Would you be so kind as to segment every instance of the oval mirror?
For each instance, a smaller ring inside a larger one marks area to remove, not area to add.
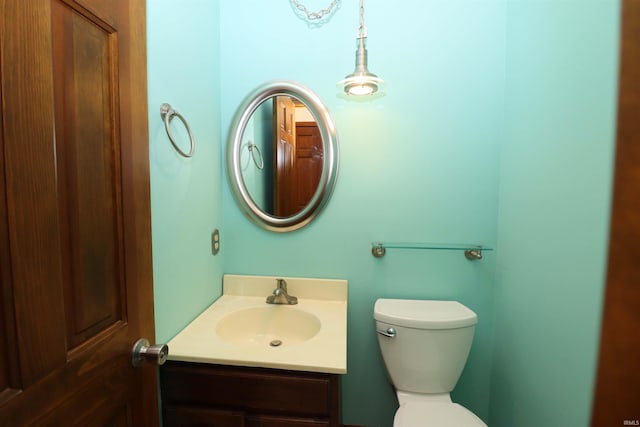
[[[307,87],[291,81],[280,80],[265,83],[250,93],[240,105],[232,121],[227,146],[227,169],[229,183],[234,197],[245,215],[256,224],[268,230],[282,232],[295,230],[309,223],[327,203],[334,188],[338,167],[338,143],[334,124],[328,110],[317,95]]]

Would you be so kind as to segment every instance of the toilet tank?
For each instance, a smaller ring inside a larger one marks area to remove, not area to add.
[[[391,381],[397,390],[418,393],[447,393],[453,390],[464,368],[472,343],[477,317],[473,311],[456,301],[377,299],[374,308],[374,316],[378,333],[378,341],[384,362]]]

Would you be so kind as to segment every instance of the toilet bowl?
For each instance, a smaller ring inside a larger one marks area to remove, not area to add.
[[[374,314],[379,345],[388,375],[396,391],[399,407],[394,418],[394,427],[487,427],[485,423],[469,410],[451,400],[450,393],[454,388],[464,368],[472,343],[477,317],[473,311],[456,301],[411,300],[393,299],[377,299],[374,308]]]

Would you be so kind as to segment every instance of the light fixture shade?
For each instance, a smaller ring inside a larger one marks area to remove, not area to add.
[[[359,37],[356,53],[356,66],[354,72],[350,74],[344,79],[337,83],[343,87],[346,94],[355,96],[372,95],[380,91],[384,85],[384,81],[374,74],[369,71],[367,67],[367,62],[366,37]]]

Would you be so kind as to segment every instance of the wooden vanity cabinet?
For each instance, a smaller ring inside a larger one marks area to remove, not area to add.
[[[333,374],[281,370],[169,361],[160,367],[161,390],[164,426],[196,427],[340,427],[340,408],[339,375]]]

